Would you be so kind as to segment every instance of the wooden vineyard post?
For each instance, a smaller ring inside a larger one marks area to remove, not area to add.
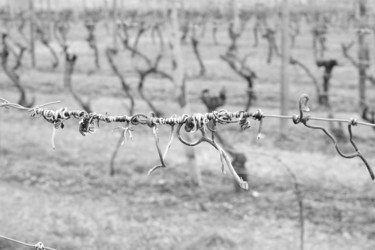
[[[53,38],[53,25],[54,17],[52,12],[51,3],[52,0],[47,0],[47,9],[49,22],[48,23],[48,37],[51,42]]]
[[[30,46],[31,64],[34,69],[36,65],[35,54],[35,34],[34,23],[35,19],[34,12],[34,5],[33,0],[29,0],[29,13],[30,31]]]
[[[359,89],[359,108],[361,112],[366,106],[366,89],[367,69],[369,66],[369,47],[366,41],[367,34],[366,31],[366,26],[367,4],[367,0],[359,0],[357,5],[358,11],[357,9],[359,25],[357,33],[358,41],[358,59]]]
[[[173,48],[173,55],[175,59],[176,63],[176,67],[173,75],[173,79],[178,90],[178,98],[179,104],[182,109],[184,113],[189,113],[189,105],[188,100],[186,94],[188,92],[185,80],[184,61],[182,55],[181,42],[179,28],[177,3],[173,1],[172,6],[171,18],[172,28],[171,32]],[[188,158],[188,164],[192,181],[195,185],[201,185],[201,174],[196,163],[195,156],[195,152],[193,147],[186,147],[186,154]]]
[[[289,6],[288,0],[283,0],[282,5],[282,22],[281,51],[281,86],[280,93],[281,97],[280,114],[283,115],[288,115],[289,88],[289,78],[288,72],[290,57],[289,33]],[[280,119],[280,131],[282,136],[285,136],[287,131],[287,120]]]
[[[86,0],[83,0],[83,10],[86,15],[87,12],[87,4]]]
[[[112,11],[113,16],[112,19],[112,30],[113,48],[116,49],[117,49],[117,17],[117,0],[113,0]]]
[[[11,25],[13,25],[14,19],[13,10],[11,6],[10,0],[7,0],[6,4],[7,4],[6,8],[8,13],[9,20],[6,23],[6,29],[8,34],[10,33]]]
[[[173,46],[173,51],[177,64],[177,66],[174,72],[174,80],[177,86],[182,86],[183,81],[184,67],[184,62],[182,57],[182,53],[179,35],[179,28],[177,12],[176,4],[173,4],[172,17],[172,24],[173,42],[172,40]]]
[[[236,0],[232,0],[233,16],[233,22],[234,30],[235,32],[239,32],[240,26],[239,20],[238,5],[238,1]]]
[[[110,9],[108,5],[108,0],[104,0],[104,14],[105,12],[104,16],[105,14],[104,21],[104,25],[106,30],[106,34],[108,35],[110,34],[109,27],[109,9]]]

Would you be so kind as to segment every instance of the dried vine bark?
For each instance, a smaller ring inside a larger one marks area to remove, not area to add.
[[[264,31],[264,26],[263,28],[265,21],[266,15],[260,11],[258,12],[257,12],[255,16],[255,20],[254,25],[252,31],[253,29],[253,34],[254,40],[253,47],[257,47],[259,43],[259,33],[263,33]]]
[[[85,23],[85,26],[88,32],[88,36],[86,39],[87,43],[88,41],[89,46],[94,52],[95,61],[95,65],[97,69],[100,69],[99,54],[99,53],[96,40],[95,31],[96,24],[92,21],[90,20]]]
[[[186,40],[188,36],[188,34],[190,30],[190,23],[189,21],[185,21],[181,27],[180,26],[181,34],[181,43],[184,44],[186,43]]]
[[[151,33],[151,34],[154,42],[154,38],[155,34],[156,33],[159,39],[160,46],[160,50],[164,50],[164,45],[165,47],[164,42],[165,44],[163,34],[161,30],[162,23],[161,25],[161,23],[157,23],[152,26]]]
[[[64,82],[64,85],[67,90],[71,93],[74,98],[79,104],[86,112],[91,113],[92,111],[91,106],[89,101],[84,101],[82,97],[76,92],[72,86],[72,76],[74,69],[75,64],[77,59],[77,55],[68,51],[69,50],[68,48],[64,50],[65,58]]]
[[[317,94],[318,98],[318,103],[326,107],[330,107],[329,98],[329,88],[333,70],[338,64],[338,62],[334,59],[324,60],[320,60],[316,61],[316,65],[319,67],[323,67],[324,69],[323,75],[322,78],[322,88],[320,85],[318,80],[317,79],[308,67],[303,63],[301,61],[294,58],[290,58],[290,64],[295,65],[301,68],[312,81],[316,89]]]
[[[232,144],[227,141],[217,130],[214,134],[215,137],[221,145],[224,150],[232,157],[232,164],[235,170],[239,176],[243,180],[247,182],[248,180],[248,176],[245,164],[246,164],[247,159],[244,153],[239,152],[231,146]],[[223,88],[220,92],[218,96],[211,96],[208,89],[203,90],[201,94],[201,100],[206,107],[208,112],[213,112],[219,107],[225,105],[226,99],[225,89]],[[238,193],[241,190],[237,183],[234,182],[235,189]]]
[[[161,115],[164,113],[158,109],[153,103],[150,98],[147,97],[144,92],[144,84],[148,76],[152,74],[157,74],[158,72],[158,67],[159,63],[162,58],[161,54],[159,54],[152,65],[149,65],[149,68],[145,69],[138,69],[136,70],[139,76],[138,87],[138,91],[140,96],[147,104],[152,110],[156,115]]]
[[[243,30],[242,31],[240,30],[236,31],[234,30],[234,26],[233,22],[231,22],[228,27],[228,33],[230,40],[230,45],[229,45],[227,53],[236,53],[238,49],[238,40],[240,37]]]
[[[139,24],[138,30],[136,36],[133,46],[134,49],[131,55],[132,58],[134,58],[136,54],[135,51],[137,50],[140,38],[142,35],[143,34],[145,33],[148,28],[148,26],[146,26],[145,22],[141,21]]]
[[[24,29],[25,29],[27,21],[27,19],[25,15],[26,13],[22,11],[17,15],[17,30],[19,34],[20,34],[22,38],[24,43],[29,43],[29,40],[25,33]]]
[[[277,56],[280,55],[276,41],[276,32],[274,29],[270,28],[266,28],[266,32],[263,34],[263,38],[267,40],[268,44],[268,51],[267,58],[267,62],[269,65],[272,61],[273,55],[275,53]]]
[[[133,56],[133,54],[143,60],[146,66],[142,69],[136,69],[138,76],[138,92],[140,96],[146,103],[155,114],[161,115],[162,113],[146,95],[144,92],[144,84],[147,78],[152,75],[158,75],[169,80],[173,83],[173,77],[169,74],[163,70],[159,69],[159,64],[162,58],[163,51],[160,51],[154,60],[153,60],[140,51],[136,48],[129,45],[128,35],[126,26],[124,27],[123,34],[121,35],[123,46],[124,44],[125,49],[129,51]]]
[[[2,49],[0,54],[1,60],[1,66],[3,70],[8,77],[13,83],[18,90],[20,94],[19,101],[18,99],[18,104],[19,104],[25,107],[30,107],[34,106],[35,98],[34,98],[30,101],[27,100],[26,92],[20,81],[20,77],[14,68],[10,68],[8,64],[9,55],[10,55],[9,47],[7,43],[7,39],[8,35],[6,33],[2,33],[1,36],[1,41]]]
[[[230,53],[225,55],[221,55],[220,58],[226,62],[234,72],[235,72],[241,77],[246,80],[247,84],[248,84],[247,93],[247,101],[244,110],[248,111],[251,106],[253,101],[256,100],[256,95],[254,89],[254,79],[256,79],[256,74],[251,68],[246,65],[247,61],[248,55],[241,59],[236,55],[232,53]]]
[[[129,99],[130,105],[128,110],[130,115],[134,115],[134,110],[135,102],[134,98],[131,92],[130,86],[126,83],[125,79],[118,69],[118,68],[113,59],[113,56],[118,52],[114,49],[108,48],[107,47],[106,52],[107,59],[115,75],[119,78],[121,85],[122,88],[126,95]],[[109,168],[109,172],[110,176],[116,175],[115,174],[115,161],[117,157],[119,150],[120,146],[122,145],[123,139],[123,135],[121,135],[117,143],[114,151],[111,156]]]
[[[324,58],[324,53],[327,49],[326,44],[327,37],[326,39],[327,31],[327,26],[324,24],[316,24],[312,31],[313,39],[313,53],[315,60],[321,59]]]
[[[64,20],[59,20],[54,25],[54,35],[56,39],[61,47],[63,51],[65,59],[64,72],[64,85],[66,89],[70,92],[73,97],[84,110],[89,113],[92,111],[90,102],[89,100],[85,101],[74,89],[72,85],[72,76],[76,62],[77,58],[76,54],[72,52],[67,43],[67,34],[70,27],[68,22]]]
[[[191,42],[193,49],[193,51],[197,60],[199,64],[200,70],[199,76],[203,77],[206,73],[206,68],[202,59],[199,49],[199,41],[196,34],[198,26],[194,25],[192,34],[191,38]]]
[[[25,46],[18,41],[13,40],[9,35],[9,33],[5,32],[7,33],[2,33],[0,34],[4,35],[4,39],[2,41],[2,45],[3,43],[5,47],[6,45],[6,49],[9,53],[9,54],[13,55],[14,59],[15,62],[13,67],[12,68],[13,71],[15,71],[21,67],[22,65],[22,60],[26,50],[27,50],[26,46]]]
[[[27,48],[19,43],[17,41],[15,44],[18,48],[18,53],[13,53],[15,57],[15,63],[12,69],[15,71],[21,67],[22,65],[22,60],[26,50],[27,50]]]
[[[368,45],[365,41],[365,37],[369,32],[365,29],[358,31],[359,41],[361,42],[361,46],[359,48],[358,61],[350,55],[349,51],[354,44],[353,42],[349,44],[341,44],[343,54],[346,59],[350,61],[353,66],[357,69],[359,78],[359,107],[361,115],[363,119],[372,123],[375,123],[375,120],[373,116],[374,111],[369,106],[366,100],[366,82],[369,81],[373,83],[375,78],[373,76],[369,75],[367,71],[370,65],[370,60],[369,49]]]
[[[122,88],[125,93],[127,98],[129,98],[130,105],[129,109],[129,113],[133,114],[134,112],[135,101],[133,96],[131,92],[130,86],[126,83],[125,79],[118,69],[118,68],[113,59],[113,56],[118,52],[114,49],[108,48],[107,47],[106,52],[107,59],[110,65],[112,70],[117,77],[119,78],[121,85]]]
[[[319,82],[317,79],[308,67],[303,63],[301,61],[294,58],[290,58],[290,64],[295,65],[301,68],[312,81],[316,89],[317,95],[320,100],[322,93],[319,83]]]
[[[334,68],[338,65],[338,62],[336,60],[332,59],[328,60],[318,60],[316,63],[318,67],[322,67],[324,68],[323,79],[323,92],[319,97],[319,104],[329,107],[330,106],[329,99],[329,93],[330,81],[332,76],[332,72]]]
[[[58,56],[56,52],[51,45],[47,35],[46,34],[41,26],[36,22],[35,24],[36,34],[38,38],[39,38],[41,42],[50,52],[53,58],[52,68],[57,68],[59,64],[59,60]]]
[[[59,44],[64,51],[67,47],[67,34],[70,28],[69,24],[67,21],[61,20],[59,20],[55,22],[53,28],[53,33],[56,40]]]
[[[218,39],[217,39],[218,23],[215,21],[213,21],[212,24],[212,34],[213,42],[215,46],[219,45]]]

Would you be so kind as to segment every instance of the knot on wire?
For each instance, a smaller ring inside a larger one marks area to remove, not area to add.
[[[2,98],[0,98],[1,104],[0,102],[0,107],[3,107],[8,108],[7,105],[8,103],[9,105],[9,101],[6,100]]]
[[[251,127],[250,121],[248,121],[247,117],[243,114],[246,112],[242,111],[241,110],[239,120],[239,124],[242,130],[245,130]]]
[[[261,121],[264,117],[264,114],[260,109],[258,110],[252,114],[252,117],[256,120],[257,120]]]
[[[133,115],[130,119],[130,123],[133,125],[137,125],[141,124],[143,125],[147,124],[147,119],[148,119],[146,115],[142,114],[135,114],[137,115]]]
[[[210,120],[209,119],[207,114],[201,114],[197,113],[199,114],[193,114],[192,116],[188,116],[186,119],[184,128],[186,132],[195,132],[199,129],[203,128],[204,126],[204,125],[208,124]]]
[[[353,126],[357,126],[358,124],[358,123],[357,119],[353,118],[350,118],[349,125]]]
[[[300,116],[296,114],[295,113],[292,117],[292,120],[294,124],[297,124],[301,122]]]
[[[199,114],[195,114],[194,113],[193,118],[196,122],[197,129],[201,128],[205,125],[209,123],[209,118],[208,120],[207,114],[201,114],[197,113]]]
[[[38,250],[45,250],[45,248],[42,242],[39,242],[35,244],[35,249]]]
[[[308,108],[309,96],[306,94],[302,94],[300,97],[298,104],[299,104],[299,115],[296,115],[296,114],[292,116],[292,120],[294,124],[297,124],[301,122],[304,124],[309,120],[309,116],[304,117],[304,112],[309,112],[310,110],[309,106]]]
[[[42,116],[46,121],[53,124],[56,129],[60,128],[63,129],[64,127],[63,121],[64,123],[64,121],[69,119],[70,117],[65,115],[65,113],[67,110],[67,108],[66,107],[55,111],[49,110],[44,110],[40,108],[33,108],[31,111],[31,116],[34,117]]]
[[[118,130],[120,130],[122,135],[122,139],[121,146],[125,144],[128,140],[129,138],[132,142],[132,132],[134,131],[130,126],[130,122],[127,122],[127,125],[125,127],[119,126],[113,129],[113,131]]]
[[[302,123],[304,124],[308,121],[310,120],[310,116],[305,116],[301,117],[298,115],[294,114],[292,117],[292,120],[294,124]]]
[[[41,108],[33,107],[35,108],[31,108],[30,112],[31,112],[30,116],[33,117],[40,117],[40,116],[43,111],[43,109]]]
[[[151,112],[150,112],[148,117],[147,118],[146,124],[151,128],[155,126],[154,117],[155,119],[155,113]]]
[[[213,111],[212,113],[214,118],[218,123],[223,124],[228,124],[234,122],[232,121],[232,117],[231,115],[228,111],[224,110],[219,110],[221,111]]]
[[[253,119],[258,120],[259,122],[259,126],[257,136],[257,140],[259,140],[264,137],[262,133],[263,123],[263,118],[265,117],[263,112],[260,109],[258,110],[252,114]]]
[[[95,131],[94,126],[93,119],[95,115],[95,113],[91,114],[89,114],[81,119],[79,123],[79,132],[84,136],[88,133],[94,133]]]
[[[86,111],[82,111],[76,110],[71,112],[73,117],[77,119],[82,119],[89,116],[89,115]]]
[[[186,132],[190,132],[195,128],[196,124],[194,118],[192,116],[188,116],[186,120],[184,128]]]

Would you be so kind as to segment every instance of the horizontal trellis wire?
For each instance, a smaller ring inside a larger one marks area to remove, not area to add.
[[[118,127],[123,130],[124,142],[128,136],[131,137],[131,130],[130,126],[143,125],[147,125],[152,128],[155,136],[155,142],[161,161],[161,165],[152,169],[149,173],[153,172],[157,167],[165,167],[164,160],[173,139],[174,130],[174,126],[177,125],[176,132],[179,140],[183,143],[189,146],[194,146],[206,141],[219,151],[224,172],[224,164],[225,162],[234,178],[243,189],[248,189],[248,184],[241,179],[234,170],[229,157],[222,147],[217,144],[214,136],[216,123],[224,124],[238,123],[243,129],[250,128],[249,118],[259,120],[258,138],[260,138],[264,118],[269,118],[290,119],[296,124],[301,123],[309,128],[322,130],[332,141],[339,155],[345,158],[350,158],[359,157],[365,164],[372,179],[374,179],[374,175],[370,166],[358,149],[352,137],[352,126],[361,125],[375,127],[375,124],[358,121],[352,117],[348,120],[342,119],[334,119],[306,116],[303,113],[311,110],[307,106],[309,99],[308,95],[302,94],[299,100],[299,115],[285,116],[269,114],[264,114],[260,109],[253,113],[243,111],[231,112],[224,110],[201,114],[202,113],[196,113],[192,115],[184,114],[179,116],[163,117],[156,117],[151,112],[149,115],[141,114],[137,114],[130,116],[119,116],[98,114],[94,112],[90,113],[80,110],[70,110],[67,108],[61,108],[57,110],[46,109],[45,106],[58,103],[59,102],[53,102],[29,108],[8,101],[0,97],[0,107],[7,108],[13,108],[29,112],[32,117],[42,117],[48,122],[53,124],[53,130],[51,143],[54,149],[54,138],[56,129],[65,127],[63,122],[71,118],[79,119],[79,131],[83,135],[95,132],[95,123],[98,128],[100,122],[110,123],[115,122],[125,123],[126,127]],[[348,123],[349,138],[355,152],[351,154],[345,154],[340,151],[337,141],[334,136],[327,131],[324,127],[314,126],[307,123],[311,120],[330,122],[344,122]],[[171,138],[163,155],[161,151],[158,142],[157,125],[167,125],[171,126]],[[200,131],[202,135],[201,139],[195,142],[188,142],[181,136],[180,131],[183,125],[185,131],[192,133]],[[211,131],[211,138],[207,137],[207,130]]]

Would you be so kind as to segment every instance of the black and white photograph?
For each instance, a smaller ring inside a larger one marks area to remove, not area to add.
[[[375,250],[375,0],[0,0],[0,250],[355,250]]]

